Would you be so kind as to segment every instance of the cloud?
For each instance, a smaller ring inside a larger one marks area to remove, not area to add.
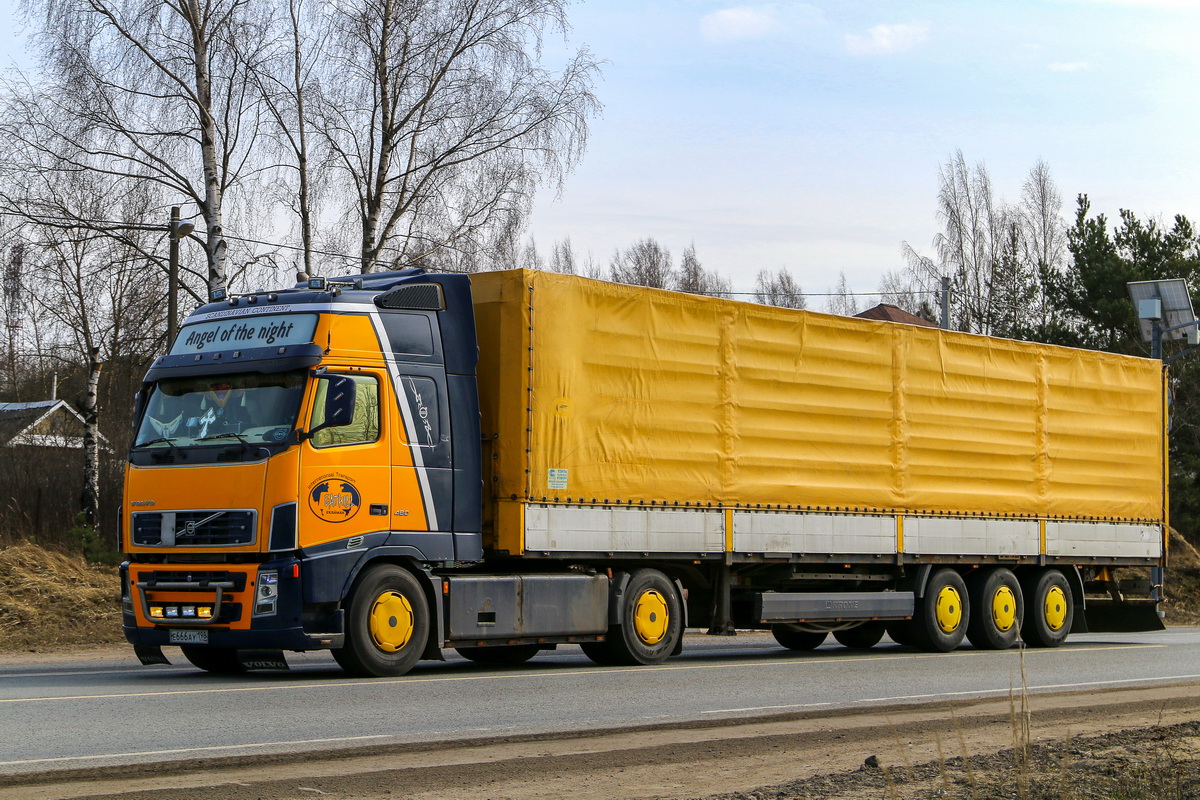
[[[700,30],[704,39],[715,42],[757,38],[776,30],[779,26],[774,6],[740,6],[717,10],[704,16],[700,21]]]
[[[1047,65],[1048,70],[1058,72],[1076,72],[1090,69],[1090,63],[1083,61],[1076,61],[1074,62],[1054,62]]]
[[[851,55],[862,56],[883,55],[906,52],[923,43],[928,38],[929,26],[925,23],[912,23],[910,24],[881,24],[873,27],[864,34],[846,34],[843,38],[846,49]]]

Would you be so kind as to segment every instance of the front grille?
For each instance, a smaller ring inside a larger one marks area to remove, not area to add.
[[[141,512],[133,514],[132,537],[133,543],[138,546],[181,547],[246,545],[255,542],[256,514],[253,510],[201,510],[195,511],[161,512]]]
[[[137,573],[137,580],[147,584],[147,589],[154,590],[155,584],[164,583],[198,582],[200,591],[211,591],[205,588],[205,584],[219,583],[233,583],[232,593],[244,591],[247,580],[247,574],[243,572],[216,570],[155,570]]]

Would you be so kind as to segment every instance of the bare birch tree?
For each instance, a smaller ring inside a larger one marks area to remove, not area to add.
[[[647,237],[624,249],[615,251],[609,266],[609,279],[614,282],[631,284],[663,289],[674,288],[676,277],[670,252],[651,237]]]
[[[362,272],[413,262],[438,249],[456,247],[526,214],[535,188],[546,183],[557,186],[581,156],[587,139],[588,120],[599,108],[591,88],[599,63],[582,48],[556,73],[540,65],[541,38],[545,33],[566,31],[565,0],[352,0],[323,6],[330,33],[316,117],[317,128],[354,203],[349,212],[360,229],[359,259]]]
[[[960,150],[938,169],[937,215],[942,227],[933,242],[936,258],[922,255],[907,243],[902,244],[902,252],[917,283],[922,290],[935,292],[943,275],[949,276],[951,285],[951,327],[960,330],[1005,336],[1016,335],[1024,324],[1038,285],[1037,270],[1024,256],[1026,249],[1021,214],[995,197],[990,177],[983,163],[969,166]]]
[[[718,297],[732,297],[732,283],[714,271],[705,269],[696,254],[694,242],[683,251],[674,288],[681,292]]]
[[[861,310],[859,302],[849,285],[844,270],[840,270],[837,286],[832,289],[826,301],[825,312],[845,316],[853,316]]]
[[[768,270],[760,270],[756,276],[755,299],[758,303],[796,309],[806,309],[806,303],[801,287],[795,280],[790,271],[782,266],[776,273]]]

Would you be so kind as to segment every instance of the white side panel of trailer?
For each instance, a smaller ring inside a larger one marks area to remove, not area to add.
[[[734,511],[733,550],[740,553],[769,553],[792,554],[801,553],[894,554],[896,550],[895,517],[890,515],[829,514],[805,512]]]
[[[527,550],[548,552],[661,553],[718,553],[724,551],[724,527],[722,511],[678,511],[666,509],[628,509],[530,505],[525,510],[525,546]]]
[[[906,553],[916,555],[974,555],[1007,556],[1036,555],[1040,548],[1039,522],[1032,520],[1018,520],[905,516],[903,520],[904,548]]]
[[[1046,554],[1053,556],[1138,557],[1160,557],[1162,553],[1162,535],[1157,527],[1149,525],[1096,522],[1077,522],[1047,521],[1046,526]]]

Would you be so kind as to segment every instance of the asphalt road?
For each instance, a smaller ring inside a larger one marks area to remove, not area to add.
[[[0,775],[236,755],[253,755],[533,733],[583,731],[660,723],[680,723],[826,709],[879,707],[974,698],[1003,697],[1025,685],[1031,693],[1145,686],[1200,680],[1200,628],[1176,628],[1156,633],[1079,635],[1059,649],[987,652],[965,646],[950,654],[927,654],[885,642],[869,652],[853,652],[831,642],[811,653],[784,651],[765,633],[723,639],[689,633],[683,654],[658,667],[615,668],[594,666],[574,646],[543,654],[521,668],[494,669],[471,664],[449,654],[447,663],[427,662],[402,679],[347,679],[327,654],[290,654],[291,670],[222,678],[197,671],[180,657],[176,666],[142,667],[135,661],[70,661],[0,665]]]

